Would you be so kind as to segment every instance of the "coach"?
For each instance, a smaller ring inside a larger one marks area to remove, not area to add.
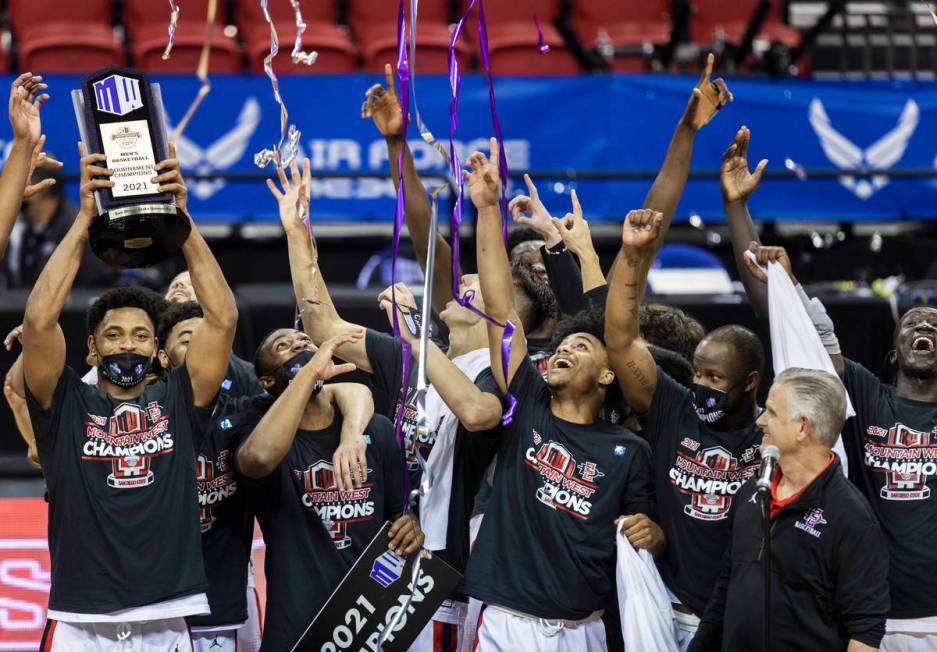
[[[771,482],[772,618],[772,652],[787,650],[877,650],[885,630],[885,617],[890,605],[887,581],[888,560],[886,543],[869,503],[843,475],[837,457],[830,451],[845,421],[845,392],[838,378],[824,371],[790,368],[776,377],[758,424],[764,431],[764,446],[775,445],[780,451],[779,468]],[[762,649],[764,623],[761,504],[753,478],[741,488],[733,505],[732,530],[725,568],[714,589],[691,650],[719,650],[732,651]]]

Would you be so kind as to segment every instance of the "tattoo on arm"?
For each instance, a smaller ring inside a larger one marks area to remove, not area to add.
[[[652,391],[651,381],[638,366],[634,360],[627,362],[626,366],[643,389],[649,392]]]

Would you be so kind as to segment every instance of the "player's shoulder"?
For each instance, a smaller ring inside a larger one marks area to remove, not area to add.
[[[370,437],[372,445],[384,445],[391,444],[396,445],[395,430],[394,424],[384,415],[375,413],[372,417],[368,424],[364,434]]]
[[[826,487],[824,500],[829,510],[843,515],[844,527],[849,530],[859,532],[873,525],[878,526],[878,519],[871,504],[859,488],[843,474],[840,469],[836,469]]]
[[[647,441],[623,425],[611,423],[603,419],[598,419],[592,428],[598,436],[592,438],[592,448],[607,449],[603,452],[610,457],[628,460],[638,457],[651,457],[651,448]]]

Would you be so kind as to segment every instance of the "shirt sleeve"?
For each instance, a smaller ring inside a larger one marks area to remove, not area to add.
[[[236,479],[239,490],[243,490],[248,502],[255,506],[258,512],[271,506],[278,498],[283,465],[279,464],[270,474],[261,478],[251,478],[242,474],[237,461],[239,457],[235,453],[235,463]],[[251,434],[262,417],[262,413],[256,412],[236,426],[234,438],[238,442],[238,449]]]
[[[883,386],[879,378],[859,364],[847,358],[844,362],[844,383],[853,406],[857,415],[847,420],[842,432],[843,443],[850,461],[863,459],[863,435],[861,431],[864,424],[874,423],[878,411],[879,401]]]
[[[538,401],[546,400],[548,403],[550,398],[547,384],[528,356],[525,356],[516,370],[508,388],[510,392],[518,401],[517,412],[528,407],[522,398]]]
[[[621,502],[621,514],[645,514],[653,520],[657,520],[653,474],[649,446],[643,441],[639,440],[634,446],[634,452]]]
[[[169,377],[167,381],[167,401],[173,401],[175,405],[181,407],[181,414],[177,414],[176,418],[184,418],[187,422],[193,446],[197,455],[201,449],[201,445],[210,425],[212,416],[218,404],[218,396],[212,401],[211,405],[204,407],[197,407],[194,403],[194,395],[190,377],[186,365],[183,363],[169,372]]]
[[[389,419],[380,415],[374,415],[368,427],[368,431],[371,437],[371,445],[376,446],[380,452],[379,457],[382,466],[384,493],[384,516],[386,520],[390,520],[403,512],[404,505],[403,488],[403,476],[407,472],[402,453],[396,443],[394,426]]]
[[[689,395],[689,390],[679,384],[662,369],[658,365],[657,370],[657,382],[650,408],[644,417],[642,434],[655,450],[662,445],[669,445],[678,431],[678,426],[683,414],[682,408]]]
[[[608,284],[603,284],[588,291],[583,296],[588,303],[589,307],[598,306],[605,307],[608,297]]]
[[[878,649],[885,632],[886,615],[890,607],[888,579],[888,555],[883,553],[887,548],[887,543],[877,522],[872,521],[858,533],[852,527],[845,534],[841,543],[837,546],[834,561],[836,565],[836,588],[834,597],[836,612],[840,614],[841,624],[848,633],[849,638]]]
[[[557,307],[560,315],[571,315],[589,307],[583,296],[581,271],[573,254],[562,243],[557,246],[556,250],[548,250],[545,245],[540,248],[549,281],[557,301]]]
[[[400,390],[402,377],[402,347],[399,340],[390,335],[367,328],[365,339],[366,353],[372,369],[373,390],[386,396],[390,411],[395,408]]]
[[[465,449],[467,453],[466,462],[472,469],[483,471],[490,463],[497,451],[502,428],[499,423],[494,428],[484,431],[470,432],[463,429],[460,436],[467,437],[468,445]],[[506,399],[500,392],[499,388],[489,367],[483,370],[476,378],[474,384],[483,392],[491,394],[499,400],[503,411],[506,405]]]
[[[42,408],[31,393],[27,384],[24,382],[27,405],[37,447],[40,457],[50,454],[54,447],[56,436],[60,428],[61,412],[71,394],[78,390],[77,383],[81,382],[77,375],[71,367],[65,366],[54,391],[51,407],[47,410]]]

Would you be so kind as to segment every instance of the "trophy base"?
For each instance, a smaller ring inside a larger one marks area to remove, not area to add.
[[[144,268],[160,262],[180,249],[190,233],[191,225],[188,217],[171,204],[142,204],[112,209],[94,219],[89,230],[91,249],[98,257],[110,266],[125,268]]]

